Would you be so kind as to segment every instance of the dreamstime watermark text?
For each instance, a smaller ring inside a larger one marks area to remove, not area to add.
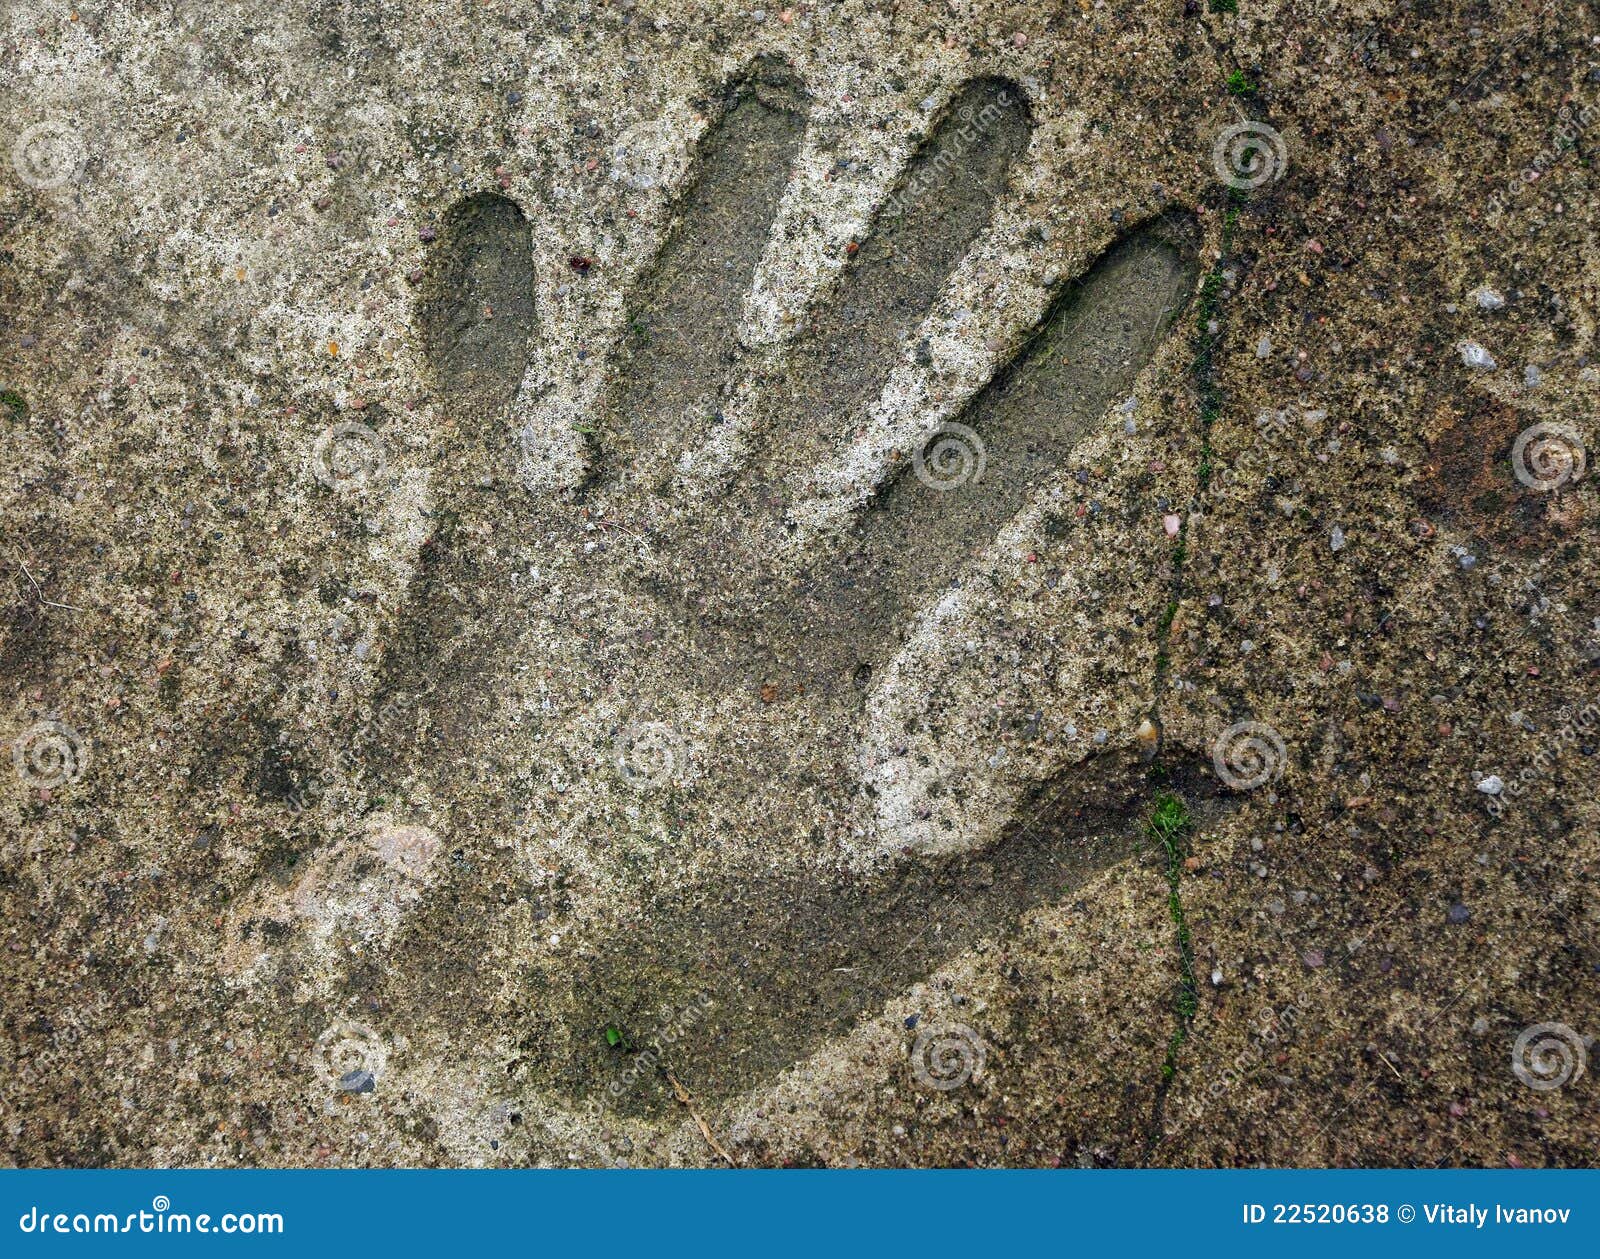
[[[283,1214],[274,1212],[225,1212],[220,1214],[173,1212],[167,1195],[156,1195],[148,1209],[124,1213],[107,1212],[55,1211],[35,1205],[18,1218],[18,1229],[25,1234],[99,1235],[282,1234],[286,1231]]]

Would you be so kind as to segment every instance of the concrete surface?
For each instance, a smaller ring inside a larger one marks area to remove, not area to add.
[[[1594,754],[1600,705],[1595,478],[1600,263],[1591,154],[1600,134],[1600,28],[1593,5],[1280,0],[840,5],[83,3],[12,0],[0,18],[0,494],[0,735],[11,749],[0,813],[0,1145],[14,1165],[1593,1165],[1600,1137],[1592,1047],[1600,1019]]]

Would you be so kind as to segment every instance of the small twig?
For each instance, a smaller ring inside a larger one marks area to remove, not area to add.
[[[45,598],[38,582],[33,576],[25,564],[19,560],[19,565],[32,585],[41,604],[62,609],[83,612],[83,608]]]
[[[1397,1079],[1404,1083],[1405,1079],[1386,1055],[1383,1054],[1381,1050],[1376,1050],[1378,1056],[1389,1068],[1395,1075]]]
[[[641,546],[648,547],[650,542],[641,533],[619,522],[605,519],[599,519],[595,523],[602,528],[619,530],[633,537]]]
[[[731,1166],[735,1165],[732,1157],[717,1140],[706,1122],[692,1105],[692,1096],[671,1071],[664,1071],[666,1078],[673,1088],[678,1101],[688,1110],[708,1144]]]

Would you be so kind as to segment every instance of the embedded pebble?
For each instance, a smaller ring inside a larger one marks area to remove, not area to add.
[[[1457,344],[1457,349],[1464,365],[1470,368],[1481,370],[1494,370],[1497,366],[1496,361],[1485,347],[1473,341],[1462,341]]]

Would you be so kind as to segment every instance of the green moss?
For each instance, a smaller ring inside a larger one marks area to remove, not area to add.
[[[1238,0],[1210,0],[1210,12],[1217,14],[1236,14],[1238,10]]]
[[[1190,369],[1200,412],[1200,459],[1197,471],[1198,493],[1203,498],[1212,480],[1214,449],[1211,440],[1212,427],[1223,411],[1224,399],[1217,384],[1214,355],[1222,334],[1223,271],[1245,199],[1242,190],[1230,190],[1224,201],[1219,259],[1202,280],[1196,304],[1196,349]],[[1175,1023],[1162,1069],[1163,1080],[1170,1080],[1176,1073],[1178,1056],[1198,1007],[1198,988],[1194,977],[1192,940],[1181,899],[1180,882],[1188,835],[1193,821],[1181,798],[1166,790],[1157,797],[1147,824],[1147,834],[1163,845],[1169,889],[1169,913],[1174,925],[1181,972],[1175,1000]],[[1174,588],[1157,626],[1157,677],[1164,680],[1170,666],[1169,644],[1171,628],[1182,597],[1187,557],[1187,520],[1183,520],[1173,552]]]
[[[1235,69],[1227,77],[1225,82],[1227,90],[1231,95],[1241,98],[1252,98],[1258,93],[1258,87],[1243,70]]]
[[[1147,824],[1147,833],[1153,838],[1161,842],[1170,855],[1174,853],[1175,847],[1192,826],[1192,817],[1182,799],[1168,790],[1158,795]]]
[[[1214,351],[1221,337],[1221,308],[1224,286],[1222,271],[1238,220],[1243,197],[1235,192],[1229,194],[1224,211],[1218,263],[1202,278],[1196,302],[1196,347],[1190,373],[1198,399],[1200,418],[1200,457],[1197,469],[1197,496],[1204,498],[1213,476],[1214,452],[1210,436],[1213,424],[1222,412],[1223,400],[1215,379]],[[1187,517],[1182,516],[1172,554],[1173,584],[1171,597],[1156,626],[1156,670],[1158,685],[1165,680],[1170,666],[1169,638],[1171,628],[1182,596],[1187,554]]]
[[[1193,828],[1192,816],[1181,798],[1171,792],[1163,791],[1157,797],[1146,826],[1147,835],[1161,844],[1166,858],[1166,869],[1169,887],[1169,913],[1175,928],[1180,974],[1175,1001],[1176,1026],[1169,1040],[1167,1054],[1162,1069],[1163,1079],[1170,1079],[1175,1075],[1178,1053],[1185,1041],[1198,1006],[1198,988],[1195,977],[1192,937],[1182,903],[1180,884],[1188,837]]]
[[[0,406],[4,407],[11,412],[11,418],[18,422],[26,420],[29,414],[30,409],[25,399],[16,391],[9,389],[0,390]]]

